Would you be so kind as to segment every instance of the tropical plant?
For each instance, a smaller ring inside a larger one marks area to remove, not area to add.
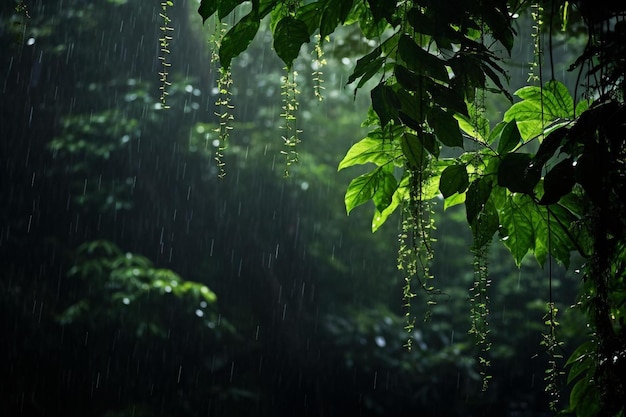
[[[301,1],[295,0],[239,1],[201,0],[198,11],[204,22],[215,15],[215,26],[234,22],[217,43],[219,62],[226,71],[238,55],[246,50],[265,18],[269,17],[275,52],[285,65],[285,140],[288,171],[297,159],[296,147],[303,124],[296,126],[298,106],[293,67],[304,45],[314,37],[318,49],[331,42],[339,25],[358,27],[371,46],[358,60],[346,83],[370,90],[371,108],[363,125],[371,129],[365,138],[352,146],[337,167],[341,170],[359,165],[373,166],[372,170],[353,179],[347,187],[345,202],[347,213],[371,200],[375,206],[371,230],[376,231],[397,210],[402,218],[398,264],[405,277],[406,329],[413,332],[415,320],[409,307],[419,288],[425,291],[430,304],[436,305],[438,290],[430,269],[433,257],[431,201],[441,195],[446,207],[463,204],[473,239],[475,281],[471,298],[471,332],[482,352],[479,359],[485,384],[489,381],[489,298],[488,250],[495,236],[508,248],[518,266],[530,252],[552,282],[552,260],[569,267],[572,252],[586,259],[579,303],[590,323],[589,343],[583,344],[569,359],[569,381],[574,384],[568,410],[580,416],[615,416],[624,414],[626,393],[626,329],[623,316],[626,293],[624,258],[626,247],[624,204],[624,86],[625,5],[605,2],[547,2],[488,0],[479,2],[453,1]],[[544,68],[545,57],[550,59],[554,27],[585,29],[589,43],[570,67],[585,78],[584,95],[572,94],[557,80],[552,66]],[[511,52],[516,40],[516,16],[526,12],[532,17],[535,50],[528,85],[508,93],[502,57]],[[544,344],[552,359],[546,374],[547,389],[553,396],[551,403],[556,411],[561,358],[557,315],[551,287],[546,297],[547,312]],[[487,94],[500,94],[511,101],[501,121],[487,120]]]

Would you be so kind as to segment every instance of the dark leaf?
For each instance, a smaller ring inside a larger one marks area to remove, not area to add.
[[[321,13],[318,2],[314,2],[299,7],[296,13],[295,17],[299,20],[303,21],[307,27],[307,31],[309,38],[315,33],[319,26],[321,17]]]
[[[274,48],[277,54],[282,60],[289,70],[293,62],[298,56],[301,46],[309,41],[309,37],[307,25],[303,21],[286,15],[277,25],[274,34]]]
[[[454,118],[453,114],[445,111],[437,107],[433,107],[429,113],[427,118],[429,126],[433,129],[438,140],[448,147],[458,147],[463,148],[463,138],[458,121]]]
[[[452,165],[445,168],[441,174],[439,188],[444,198],[446,198],[456,193],[464,193],[469,184],[469,179],[466,166],[461,164],[462,165]]]
[[[384,61],[384,57],[380,57],[382,50],[380,46],[375,48],[369,53],[361,58],[357,60],[355,68],[353,72],[348,79],[347,84],[350,84],[362,76],[369,75],[368,79],[372,77],[381,67]]]
[[[401,103],[392,88],[384,84],[378,84],[371,92],[372,107],[378,116],[382,127],[386,126],[391,120],[397,120],[398,116],[398,109]]]
[[[509,153],[502,158],[498,170],[498,185],[508,188],[512,192],[518,192],[526,194],[532,194],[534,188],[540,179],[540,167],[535,166],[530,155],[522,153]]]
[[[385,0],[367,0],[373,17],[375,22],[379,22],[384,19],[391,23],[393,19],[392,18],[395,11],[395,3],[391,1]]]
[[[492,240],[495,233],[499,230],[500,224],[499,216],[494,204],[488,199],[481,210],[470,224],[471,229],[475,239],[474,243],[479,247],[484,247]]]
[[[221,20],[230,14],[234,9],[236,7],[240,4],[244,2],[243,0],[220,0],[218,5],[217,8],[218,14],[218,18]]]
[[[198,13],[202,16],[203,23],[216,12],[217,8],[217,0],[201,0],[201,1],[200,5],[198,9]]]
[[[422,129],[421,123],[425,121],[426,115],[430,108],[430,104],[428,101],[424,100],[420,92],[412,93],[402,88],[399,88],[396,93],[400,101],[400,119],[408,126],[417,131],[423,130]]]
[[[466,217],[469,224],[471,224],[481,212],[490,196],[493,184],[491,180],[486,177],[479,177],[470,184],[467,191],[465,204],[466,208]]]
[[[254,38],[259,28],[260,23],[258,14],[253,11],[245,16],[234,26],[228,31],[222,40],[221,46],[219,51],[220,61],[221,65],[225,68],[229,68],[233,58],[237,56],[242,52],[246,50],[248,46]]]
[[[409,165],[411,168],[421,170],[426,164],[428,160],[427,155],[424,151],[424,147],[422,143],[417,136],[410,134],[406,134],[401,137],[400,142],[403,153],[405,156]]]
[[[565,127],[559,127],[546,136],[541,143],[537,152],[534,157],[534,162],[536,166],[542,167],[553,156],[556,151],[563,143],[563,139],[567,136],[569,129]]]
[[[348,16],[353,4],[353,0],[326,0],[324,3],[320,25],[320,35],[322,39],[331,34],[336,28],[336,27],[344,22]]]
[[[562,197],[570,192],[576,183],[574,175],[575,173],[574,167],[572,159],[568,158],[560,162],[551,169],[545,176],[543,185],[544,193],[539,203],[539,204],[548,205],[557,203]]]
[[[408,68],[420,74],[445,82],[449,81],[448,72],[444,61],[431,54],[415,43],[411,37],[407,35],[402,35],[399,40],[398,45],[398,53]]]
[[[505,124],[502,130],[498,144],[497,151],[500,155],[506,154],[514,150],[521,142],[521,136],[516,124],[515,119]]]

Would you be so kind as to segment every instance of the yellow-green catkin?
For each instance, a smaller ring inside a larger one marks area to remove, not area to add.
[[[534,60],[530,64],[529,76],[527,80],[529,82],[540,82],[541,76],[541,62],[543,53],[541,41],[541,34],[543,23],[543,15],[544,11],[543,8],[539,2],[533,2],[531,9],[531,15],[533,22],[532,30],[533,46],[534,49],[533,54]]]
[[[218,135],[218,144],[215,153],[215,159],[218,170],[218,177],[223,178],[226,174],[224,158],[224,152],[228,146],[230,132],[233,128],[232,124],[234,120],[234,106],[232,103],[232,74],[229,68],[220,67],[218,69],[219,76],[217,82],[218,95],[215,103],[216,107],[215,115],[218,117],[218,125],[214,130]],[[219,64],[219,49],[221,45],[221,40],[227,31],[224,23],[217,22],[215,32],[210,41],[212,45],[211,63]]]
[[[171,20],[168,14],[168,8],[173,6],[172,0],[162,1],[160,5],[161,9],[159,15],[162,20],[160,28],[161,33],[161,37],[159,38],[160,50],[159,60],[161,61],[161,71],[159,72],[160,80],[160,101],[162,109],[166,109],[170,108],[167,104],[168,88],[171,84],[168,80],[169,69],[172,65],[168,60],[168,56],[170,53],[169,44],[172,39],[171,33],[174,29],[170,26]]]
[[[280,127],[285,131],[282,137],[284,144],[284,149],[280,152],[285,156],[286,162],[284,176],[288,178],[291,165],[298,163],[299,157],[297,147],[300,142],[299,134],[302,132],[297,126],[297,111],[299,107],[298,97],[300,93],[296,80],[298,75],[297,71],[292,71],[286,68],[287,74],[281,79],[282,112],[280,115],[284,121],[284,125]]]
[[[314,47],[313,53],[314,57],[313,59],[312,66],[313,70],[312,75],[314,94],[316,98],[321,102],[324,98],[322,93],[325,88],[323,85],[324,82],[322,68],[326,66],[327,62],[324,56],[324,52],[322,46],[323,45],[321,35],[316,35],[317,40]]]

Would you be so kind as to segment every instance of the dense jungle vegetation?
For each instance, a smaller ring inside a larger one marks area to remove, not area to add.
[[[421,1],[251,1],[32,0],[3,2],[0,6],[2,97],[0,107],[0,298],[3,366],[0,375],[0,414],[10,416],[544,416],[624,416],[626,361],[624,258],[624,69],[625,7],[611,2]]]

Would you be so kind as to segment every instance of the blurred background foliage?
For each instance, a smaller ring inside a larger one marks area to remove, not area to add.
[[[227,177],[218,180],[216,163],[215,69],[210,62],[209,28],[202,29],[194,0],[176,1],[169,10],[173,32],[168,110],[159,101],[159,3],[131,0],[88,2],[77,0],[33,0],[19,3],[7,0],[0,5],[0,36],[5,52],[1,55],[0,188],[0,298],[3,366],[0,375],[0,412],[8,416],[325,416],[482,415],[539,416],[548,413],[543,379],[548,357],[541,345],[548,273],[530,261],[518,269],[501,245],[492,245],[490,271],[492,384],[484,393],[476,362],[477,349],[467,334],[470,325],[468,291],[473,282],[471,239],[462,211],[435,206],[437,225],[433,274],[442,295],[429,307],[420,293],[412,306],[419,323],[410,336],[403,330],[402,279],[396,268],[397,238],[393,221],[372,235],[367,209],[345,214],[343,193],[352,173],[337,172],[337,165],[350,145],[366,135],[360,119],[370,102],[344,85],[354,65],[353,53],[368,48],[349,26],[339,35],[345,40],[328,52],[322,104],[313,94],[310,59],[298,60],[300,159],[288,178],[283,178],[280,81],[282,65],[267,48],[267,32],[261,32],[252,47],[233,62],[233,129],[225,158]],[[558,306],[574,304],[579,278],[554,266],[552,283]],[[580,341],[584,327],[573,311],[563,316],[560,329],[565,357]],[[511,64],[513,80],[527,75],[524,58]],[[412,351],[403,347],[407,337],[414,339]]]

